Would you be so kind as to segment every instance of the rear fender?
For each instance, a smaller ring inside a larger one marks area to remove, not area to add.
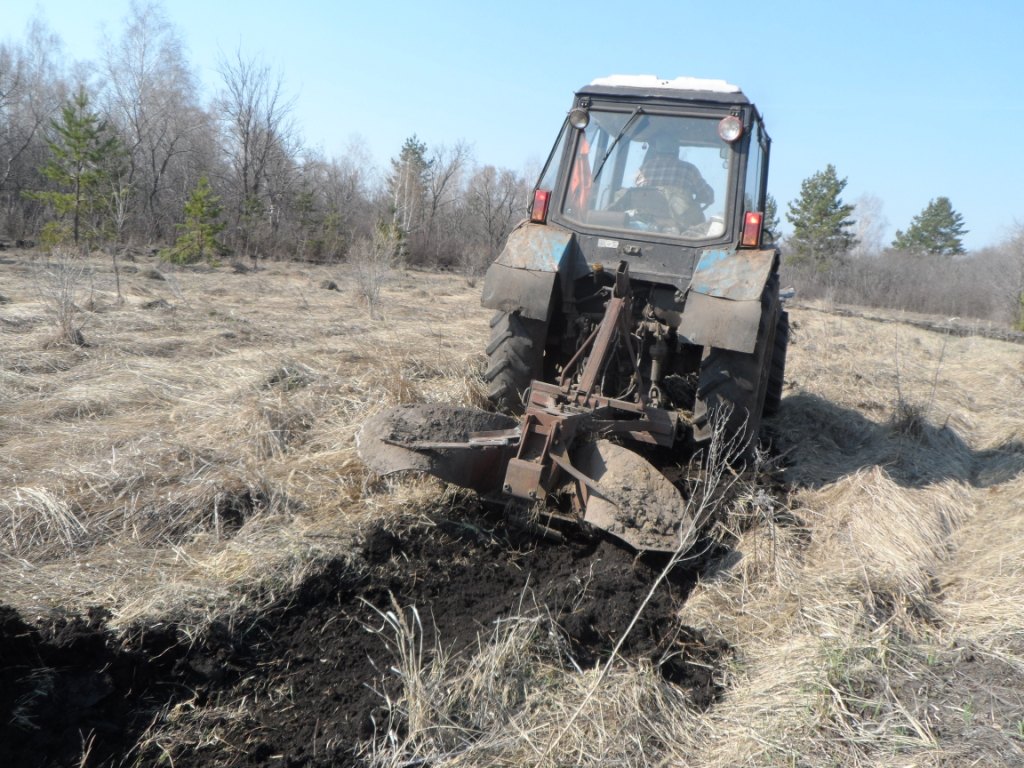
[[[707,250],[703,252],[692,277],[681,316],[678,332],[692,343],[747,353],[754,352],[762,310],[761,300],[766,284],[778,265],[779,251],[774,250]]]
[[[544,225],[527,223],[514,230],[509,236],[504,249],[486,272],[481,302],[484,307],[507,312],[517,312],[526,317],[546,322],[550,318],[553,290],[560,273],[569,273],[574,251],[572,233]]]

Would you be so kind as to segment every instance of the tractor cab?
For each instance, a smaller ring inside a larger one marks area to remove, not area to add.
[[[686,78],[663,80],[648,76],[615,76],[596,80],[580,89],[537,185],[531,210],[531,222],[551,224],[573,232],[588,263],[627,259],[635,277],[680,283],[691,276],[698,250],[761,246],[770,141],[756,108],[737,87],[723,81]]]

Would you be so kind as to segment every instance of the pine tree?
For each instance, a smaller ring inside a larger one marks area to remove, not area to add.
[[[778,238],[780,221],[778,213],[778,205],[776,200],[772,194],[767,194],[765,202],[764,222],[763,225],[764,230],[773,234],[775,238]]]
[[[62,108],[60,120],[50,121],[56,139],[48,142],[52,158],[41,168],[41,172],[57,189],[27,193],[29,197],[49,203],[58,215],[72,218],[72,239],[77,246],[86,227],[90,236],[99,233],[99,222],[90,221],[90,215],[101,212],[105,208],[108,180],[113,171],[112,165],[124,153],[115,134],[108,134],[107,125],[98,115],[89,109],[89,98],[83,86],[73,99]]]
[[[226,247],[216,239],[225,226],[220,220],[222,210],[219,197],[215,195],[207,179],[204,175],[199,180],[184,208],[185,222],[178,226],[181,232],[174,246],[162,254],[166,260],[180,264],[190,264],[205,260],[214,263],[218,257],[226,252]]]
[[[854,209],[853,205],[843,203],[840,196],[848,180],[838,178],[834,166],[830,164],[823,170],[802,181],[800,198],[789,204],[787,218],[794,228],[792,235],[787,240],[789,262],[814,265],[819,271],[826,271],[837,264],[856,245],[857,239],[849,230],[855,222],[850,216]]]
[[[930,201],[921,213],[914,217],[906,232],[898,230],[892,244],[894,249],[906,252],[945,256],[957,255],[965,252],[962,242],[962,237],[966,232],[962,215],[954,210],[949,199],[945,197],[939,197]]]

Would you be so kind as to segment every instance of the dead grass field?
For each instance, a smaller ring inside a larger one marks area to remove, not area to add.
[[[705,574],[678,612],[679,622],[720,640],[730,651],[712,671],[723,693],[710,707],[694,708],[646,666],[627,662],[581,671],[555,669],[532,613],[502,625],[463,666],[399,657],[409,723],[401,740],[379,739],[366,753],[373,765],[405,765],[414,754],[433,765],[1012,766],[1024,764],[1024,364],[1022,347],[977,337],[950,337],[902,325],[796,308],[782,410],[768,425],[783,488],[753,481],[721,516],[719,536],[733,552]],[[362,533],[381,520],[416,520],[453,497],[434,480],[374,478],[355,455],[354,437],[365,416],[398,402],[431,401],[483,405],[482,358],[489,312],[478,307],[479,288],[454,275],[395,272],[381,290],[380,319],[372,319],[346,269],[271,264],[255,273],[230,269],[179,270],[142,258],[123,269],[119,304],[109,261],[91,259],[76,286],[74,321],[87,345],[55,342],[60,329],[44,255],[7,251],[0,258],[0,599],[30,623],[101,606],[115,631],[172,621],[199,636],[214,618],[254,613],[280,602],[326,563],[349,556]],[[417,708],[416,697],[441,689],[504,704],[456,742],[436,740],[438,707]],[[166,714],[145,736],[151,740],[210,725]]]
[[[115,625],[170,611],[201,615],[248,598],[255,580],[271,590],[296,582],[316,559],[348,549],[350,536],[365,519],[396,512],[416,501],[416,483],[382,499],[368,492],[368,474],[355,455],[353,437],[363,418],[375,409],[404,400],[480,401],[476,374],[486,326],[464,279],[412,274],[396,276],[387,287],[387,321],[372,321],[344,272],[273,265],[255,273],[237,274],[229,268],[185,272],[154,262],[129,265],[121,280],[125,303],[118,306],[110,264],[96,260],[79,285],[77,320],[88,346],[53,344],[57,330],[37,273],[44,266],[27,254],[5,261],[0,291],[10,300],[2,307],[0,507],[6,513],[0,531],[7,555],[2,565],[3,593],[30,616],[56,605],[79,608],[95,604],[111,608]],[[319,287],[332,280],[338,289]]]

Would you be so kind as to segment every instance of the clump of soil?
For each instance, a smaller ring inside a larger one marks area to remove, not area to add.
[[[415,403],[402,405],[380,414],[365,423],[362,433],[365,437],[371,432],[377,432],[380,439],[401,444],[414,444],[420,441],[432,442],[465,441],[471,433],[513,427],[518,423],[510,417],[474,408],[453,406],[433,403]]]
[[[202,640],[187,639],[172,625],[136,628],[119,644],[106,629],[102,613],[33,628],[7,608],[0,614],[0,765],[78,765],[84,739],[91,740],[90,764],[116,764],[129,757],[155,761],[159,754],[131,754],[144,729],[176,703],[185,701],[193,712],[244,702],[244,716],[217,722],[217,739],[171,751],[174,766],[358,766],[357,746],[373,735],[373,715],[383,703],[381,692],[398,683],[387,671],[393,660],[379,635],[366,629],[381,625],[377,609],[416,605],[427,637],[455,654],[471,652],[498,619],[516,611],[527,588],[548,608],[565,637],[573,658],[565,661],[585,669],[606,660],[660,571],[661,560],[643,558],[604,539],[571,538],[559,544],[543,541],[477,509],[405,530],[374,529],[367,534],[357,564],[337,560],[306,581],[276,611],[213,624]],[[706,642],[700,632],[680,626],[674,612],[693,584],[693,572],[674,573],[656,593],[620,651],[628,659],[651,658],[666,679],[688,690],[697,706],[711,705],[718,693],[711,673],[726,648]]]
[[[365,420],[357,439],[360,456],[367,465],[382,475],[400,471],[422,471],[454,484],[484,493],[496,490],[504,473],[502,467],[514,453],[514,447],[500,445],[478,446],[471,450],[456,447],[466,442],[475,433],[512,429],[518,423],[511,417],[474,408],[425,403],[403,405],[375,414]]]

